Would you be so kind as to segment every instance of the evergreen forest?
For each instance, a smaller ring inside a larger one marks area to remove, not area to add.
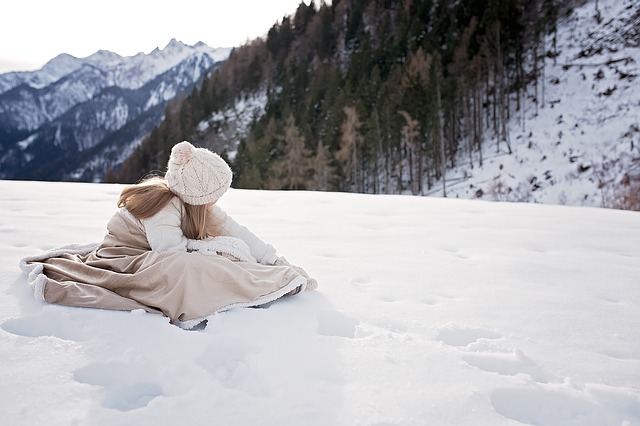
[[[186,139],[205,147],[210,141],[196,139],[198,123],[244,99],[262,92],[267,96],[263,114],[256,116],[228,159],[234,171],[234,187],[242,188],[424,194],[435,185],[445,186],[442,172],[462,159],[481,166],[483,145],[493,143],[496,149],[512,151],[506,123],[519,119],[525,127],[524,102],[536,102],[544,93],[541,59],[558,56],[554,44],[557,24],[577,3],[543,0],[333,0],[331,4],[301,3],[293,16],[286,16],[271,27],[266,35],[235,48],[227,60],[214,70],[197,89],[168,104],[163,122],[148,135],[120,169],[105,176],[106,181],[135,182],[151,171],[163,171],[173,144]]]

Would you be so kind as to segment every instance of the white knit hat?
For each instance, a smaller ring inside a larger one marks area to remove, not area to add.
[[[205,148],[197,148],[187,141],[178,143],[172,148],[165,177],[170,190],[181,198],[183,202],[193,205],[200,205],[217,201],[230,187],[232,179],[232,172],[229,166],[220,156]]]

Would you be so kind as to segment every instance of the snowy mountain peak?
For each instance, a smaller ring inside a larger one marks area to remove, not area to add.
[[[62,53],[53,58],[44,65],[41,69],[36,71],[14,72],[0,74],[0,94],[20,85],[25,84],[37,89],[44,87],[77,70],[83,64],[83,60],[66,53]]]
[[[169,49],[177,49],[185,47],[189,47],[187,45],[180,41],[174,38],[173,37],[165,47],[164,50]]]
[[[116,86],[133,89],[139,88],[147,82],[171,68],[195,53],[206,53],[216,62],[226,60],[232,48],[213,48],[202,42],[190,46],[174,38],[173,37],[163,49],[157,48],[148,54],[141,52],[133,56],[125,57],[107,50],[99,50],[87,57],[81,59],[66,53],[59,54],[49,61],[39,70],[26,72],[13,72],[0,74],[0,95],[24,83],[35,89],[41,89],[55,82],[79,69],[84,64],[88,63],[106,72],[113,74],[112,80]]]
[[[122,61],[123,57],[113,52],[106,50],[99,50],[85,59],[94,63],[101,63],[107,65],[115,62]]]
[[[40,71],[40,74],[48,74],[51,78],[51,82],[55,81],[63,76],[72,72],[81,66],[82,60],[76,57],[66,53],[64,53],[55,57],[46,63]]]
[[[63,53],[58,55],[50,60],[43,66],[42,70],[47,69],[58,69],[66,67],[70,67],[73,66],[79,62],[79,58],[66,53]]]

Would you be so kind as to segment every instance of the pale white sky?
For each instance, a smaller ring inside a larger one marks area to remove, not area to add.
[[[272,25],[286,15],[292,15],[302,0],[181,0],[170,2],[163,0],[114,0],[99,2],[88,0],[20,0],[3,3],[2,8],[2,22],[0,26],[0,73],[39,69],[49,60],[61,53],[67,53],[77,57],[86,57],[101,49],[113,51],[123,56],[130,56],[140,52],[148,53],[157,47],[162,48],[173,38],[190,45],[202,41],[212,47],[233,47],[265,34]],[[311,0],[304,0],[305,5]]]

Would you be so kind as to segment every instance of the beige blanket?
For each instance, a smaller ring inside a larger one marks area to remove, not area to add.
[[[268,266],[253,262],[235,262],[225,257],[183,252],[157,252],[151,251],[142,227],[119,214],[115,214],[108,224],[108,233],[100,244],[67,246],[22,259],[19,266],[28,274],[28,281],[34,288],[36,297],[50,303],[72,306],[122,310],[144,309],[148,312],[165,314],[174,323],[185,328],[191,328],[212,314],[237,307],[254,307],[270,302],[299,288],[303,291],[307,280],[290,268],[283,266]]]

